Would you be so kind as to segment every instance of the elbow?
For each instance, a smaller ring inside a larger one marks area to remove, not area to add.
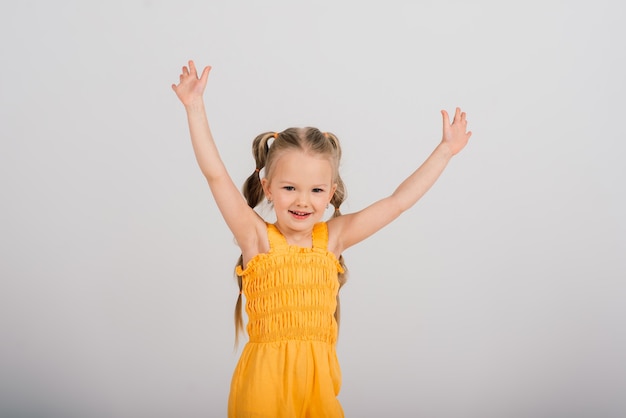
[[[213,187],[223,182],[227,179],[227,176],[217,174],[205,171],[203,171],[203,174],[209,185],[209,186]]]
[[[390,216],[394,219],[400,216],[400,215],[411,207],[410,203],[405,201],[398,196],[392,195],[389,200],[390,200],[387,210]]]

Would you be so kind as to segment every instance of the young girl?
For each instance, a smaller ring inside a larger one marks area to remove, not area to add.
[[[282,418],[303,417],[344,417],[343,410],[337,398],[342,380],[336,354],[338,294],[345,272],[341,255],[347,249],[374,234],[416,203],[435,182],[453,156],[463,149],[472,134],[467,131],[466,115],[457,108],[451,124],[447,111],[443,111],[443,139],[425,162],[390,195],[355,213],[340,216],[339,208],[346,191],[338,172],[341,150],[337,137],[313,128],[291,128],[282,132],[261,134],[254,140],[253,149],[257,168],[244,185],[244,200],[221,160],[209,127],[203,101],[203,95],[210,69],[206,67],[199,78],[192,60],[182,69],[179,84],[171,86],[186,109],[193,148],[200,168],[207,180],[219,209],[241,250],[240,262],[236,269],[241,291],[237,304],[236,317],[237,328],[241,327],[241,292],[246,298],[249,341],[245,346],[233,375],[228,406],[228,417]],[[264,198],[273,205],[276,217],[275,224],[266,223],[254,209]],[[328,205],[334,206],[334,216],[325,223],[322,218]]]

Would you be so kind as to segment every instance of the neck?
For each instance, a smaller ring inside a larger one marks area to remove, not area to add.
[[[294,231],[288,228],[283,227],[277,223],[275,225],[284,237],[289,245],[304,247],[312,247],[312,236],[313,232],[312,228],[308,230],[300,231]]]

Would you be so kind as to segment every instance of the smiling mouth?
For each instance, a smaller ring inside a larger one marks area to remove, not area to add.
[[[297,218],[305,218],[311,214],[307,212],[302,212],[289,210],[289,212]]]

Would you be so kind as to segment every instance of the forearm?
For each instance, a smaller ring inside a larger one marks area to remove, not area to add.
[[[200,101],[191,105],[185,106],[193,149],[200,169],[209,182],[227,175],[226,169],[221,159],[210,129],[203,101]]]
[[[190,133],[194,151],[199,167],[206,178],[215,200],[227,223],[234,232],[237,228],[233,218],[241,220],[245,216],[241,209],[248,209],[247,204],[228,173],[220,157],[218,150],[211,133],[203,102],[199,100],[197,104],[185,106],[188,118]]]
[[[453,155],[452,150],[445,144],[441,142],[419,168],[400,184],[391,196],[395,204],[394,206],[401,212],[405,211],[414,205],[432,186],[437,180],[446,167]]]

